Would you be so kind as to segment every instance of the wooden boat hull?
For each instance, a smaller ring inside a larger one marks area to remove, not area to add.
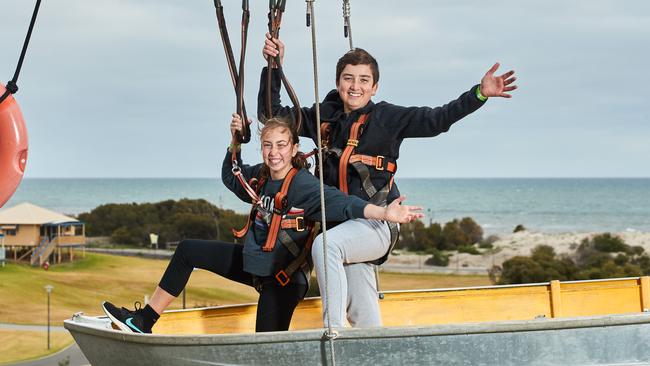
[[[255,305],[240,305],[166,312],[155,326],[153,335],[132,334],[113,330],[108,319],[77,315],[64,323],[92,365],[264,365],[271,363],[282,365],[523,365],[650,365],[650,277],[609,280],[543,283],[539,284],[436,290],[389,292],[381,302],[384,328],[338,329],[338,337],[328,340],[321,326],[320,299],[306,299],[296,310],[290,332],[253,333]]]

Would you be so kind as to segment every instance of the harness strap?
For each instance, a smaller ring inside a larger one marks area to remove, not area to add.
[[[325,150],[329,149],[330,145],[330,140],[329,142],[330,134],[330,123],[328,122],[323,122],[320,124],[321,140],[321,144],[323,148]]]
[[[351,163],[360,162],[364,164],[375,168],[375,170],[382,171],[384,170],[394,174],[397,168],[396,162],[391,161],[386,157],[381,155],[373,156],[358,154],[354,154],[350,156],[349,162]]]
[[[297,243],[293,240],[286,230],[280,230],[278,233],[278,239],[280,242],[282,244],[288,249],[291,254],[295,257],[299,256],[301,252],[301,250]]]
[[[237,161],[235,156],[232,161],[232,166],[233,164],[232,171],[233,175],[237,178],[240,184],[246,192],[251,198],[253,205],[257,204],[260,200],[260,198],[257,191],[251,187],[251,185],[245,180]]]
[[[237,238],[243,238],[247,233],[254,219],[256,212],[257,205],[259,201],[258,194],[265,182],[265,179],[257,180],[256,178],[252,178],[249,183],[244,185],[251,189],[251,186],[255,186],[256,188],[253,192],[256,197],[258,197],[256,202],[255,200],[251,206],[251,210],[247,218],[247,222],[243,228],[239,230],[231,229],[233,235]],[[238,178],[240,182],[246,182],[239,178],[242,176],[240,172]]]
[[[252,223],[256,210],[255,205],[253,205],[251,211],[248,216],[245,224],[243,228],[239,230],[233,229],[235,228],[231,228],[231,230],[235,238],[241,239],[242,238],[246,235]]]
[[[347,194],[348,192],[347,173],[347,169],[350,157],[355,149],[358,145],[359,141],[360,129],[362,125],[366,122],[367,116],[366,114],[362,114],[357,121],[353,123],[351,127],[350,134],[345,148],[342,153],[339,163],[339,189],[343,192]]]
[[[311,261],[311,248],[314,240],[319,230],[317,223],[311,227],[309,235],[303,249],[296,254],[290,249],[290,246],[297,247],[297,246],[289,236],[289,235],[283,232],[289,240],[284,240],[280,238],[282,244],[285,245],[296,258],[284,269],[279,271],[275,274],[275,278],[282,286],[286,286],[290,281],[291,276],[299,269],[303,270],[307,279],[309,278],[313,265]]]
[[[283,211],[286,207],[287,203],[286,198],[290,184],[297,173],[298,169],[292,167],[285,178],[280,191],[275,195],[273,212],[272,216],[271,225],[269,226],[267,239],[262,249],[265,252],[269,252],[274,249],[279,231],[280,231]]]
[[[370,177],[370,173],[368,167],[360,162],[356,162],[351,164],[355,169],[359,175],[361,179],[362,187],[365,192],[371,200],[378,192],[374,186],[372,182]],[[371,202],[374,203],[376,202]]]
[[[399,228],[397,224],[391,222],[387,222],[388,227],[390,232],[391,242],[387,251],[385,255],[375,260],[368,262],[375,265],[380,265],[386,261],[389,255],[393,249],[397,242],[399,237]]]
[[[305,231],[308,227],[303,216],[298,216],[300,217],[290,218],[286,218],[281,220],[281,229],[293,229],[298,232],[300,232]]]

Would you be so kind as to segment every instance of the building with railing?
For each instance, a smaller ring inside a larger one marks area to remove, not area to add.
[[[32,265],[43,265],[46,261],[50,263],[60,263],[65,259],[74,260],[74,248],[82,248],[82,254],[86,243],[84,222],[29,203],[23,203],[0,211],[0,224],[1,244],[5,251],[7,260],[20,261],[29,260]]]

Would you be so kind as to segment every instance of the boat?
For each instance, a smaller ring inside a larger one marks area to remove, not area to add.
[[[91,317],[78,314],[63,322],[93,366],[116,365],[266,365],[270,363],[282,365],[590,365],[650,365],[650,276],[618,279],[538,283],[534,284],[385,292],[380,302],[384,326],[375,328],[343,328],[330,331],[322,328],[320,298],[305,299],[296,309],[290,330],[285,332],[254,333],[256,305],[249,304],[166,311],[156,324],[152,335],[128,333],[112,329],[111,322],[105,317]]]

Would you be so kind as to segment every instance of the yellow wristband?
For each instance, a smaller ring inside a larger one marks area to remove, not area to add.
[[[476,89],[476,96],[480,101],[484,102],[489,99],[485,96],[481,93],[480,88],[480,84]]]
[[[231,143],[228,148],[229,151],[235,151],[239,152],[241,148],[241,146],[242,145],[238,144]]]

